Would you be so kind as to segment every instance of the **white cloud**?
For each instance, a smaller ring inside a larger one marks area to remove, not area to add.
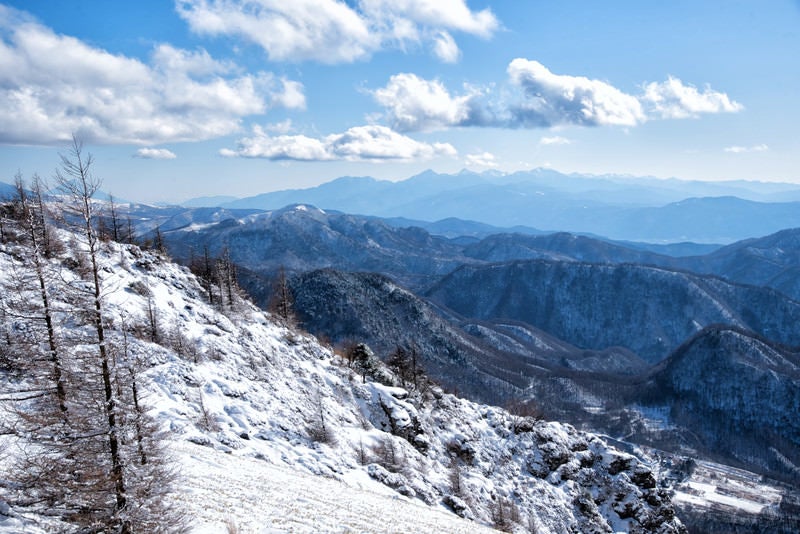
[[[467,166],[474,167],[480,167],[495,168],[499,166],[499,165],[494,154],[487,152],[481,152],[483,153],[470,154],[466,156],[465,162]]]
[[[434,54],[442,61],[446,63],[457,63],[460,57],[460,51],[453,37],[449,33],[442,31],[434,39]]]
[[[177,0],[175,8],[193,32],[210,35],[235,35],[262,47],[272,61],[300,61],[311,60],[326,63],[350,62],[367,58],[373,53],[385,48],[405,49],[410,45],[432,42],[436,56],[445,61],[457,60],[458,48],[447,30],[464,32],[488,39],[498,27],[498,21],[489,9],[476,12],[469,9],[464,0],[365,0],[352,4],[336,0]]]
[[[417,131],[432,130],[469,124],[473,102],[479,95],[475,92],[459,96],[452,96],[440,81],[422,79],[413,74],[401,73],[392,76],[385,87],[371,92],[377,102],[387,109],[387,118],[394,128],[400,131]]]
[[[339,160],[352,161],[408,161],[425,160],[440,156],[454,156],[458,153],[452,145],[445,143],[423,143],[398,133],[384,126],[370,125],[350,128],[343,133],[332,134],[321,138],[313,138],[303,135],[286,135],[272,136],[266,133],[264,129],[257,126],[253,128],[253,136],[240,139],[236,150],[224,149],[220,152],[223,156],[234,157],[262,158],[274,160],[329,161]]]
[[[726,152],[731,153],[741,153],[764,152],[769,150],[768,145],[764,144],[757,144],[759,145],[748,146],[750,147],[742,146],[732,146],[722,149]]]
[[[306,102],[302,83],[295,81],[285,79],[281,79],[280,83],[283,90],[273,95],[273,103],[289,109],[293,109],[306,110]]]
[[[0,143],[25,144],[57,144],[69,140],[74,133],[87,142],[148,144],[209,139],[239,131],[242,117],[263,113],[272,106],[303,107],[302,85],[264,72],[253,74],[232,74],[236,66],[216,61],[205,50],[185,51],[165,44],[155,47],[149,63],[93,47],[73,37],[60,35],[12,10],[0,8],[0,124]]]
[[[738,112],[744,107],[723,93],[706,88],[701,91],[672,77],[662,83],[643,84],[644,92],[638,95],[626,93],[605,81],[579,76],[555,74],[539,62],[517,57],[507,66],[508,84],[478,88],[466,86],[462,95],[453,94],[439,80],[426,80],[408,72],[392,76],[385,87],[372,91],[373,98],[387,110],[383,117],[400,131],[420,131],[471,126],[510,128],[547,128],[564,125],[632,127],[653,119],[694,117],[702,113]],[[542,138],[541,144],[565,144],[563,137]]]
[[[151,148],[139,148],[134,155],[134,157],[144,159],[156,159],[161,160],[176,159],[177,156],[171,151],[167,149]]]
[[[499,24],[493,13],[488,8],[478,12],[471,11],[464,0],[361,0],[361,5],[365,13],[370,19],[379,21],[404,20],[411,21],[425,27],[438,27],[461,31],[487,38],[498,28]]]
[[[725,93],[717,92],[706,86],[702,92],[692,85],[684,85],[680,79],[670,76],[665,82],[658,83],[652,82],[644,85],[644,94],[641,99],[650,109],[650,113],[665,118],[683,118],[694,117],[701,113],[738,112],[744,108],[741,104],[730,99]]]
[[[571,144],[572,141],[570,139],[560,136],[553,136],[551,137],[542,137],[539,142],[542,145],[566,145]]]
[[[510,63],[507,70],[512,84],[521,87],[527,96],[521,103],[512,110],[514,120],[519,122],[521,126],[550,126],[565,123],[591,126],[610,125],[632,126],[644,121],[645,117],[641,104],[637,98],[623,92],[606,82],[580,76],[556,75],[539,62],[521,58],[517,58]]]

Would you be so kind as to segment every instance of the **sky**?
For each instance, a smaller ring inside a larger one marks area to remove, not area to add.
[[[309,187],[345,175],[401,180],[430,168],[441,173],[500,171],[506,173],[546,166],[564,172],[609,173],[702,180],[755,180],[800,183],[800,104],[800,0],[676,0],[672,2],[545,0],[141,0],[136,2],[99,0],[0,0],[0,181],[12,182],[15,174],[51,176],[74,134],[95,157],[95,174],[116,197],[148,202],[174,202],[211,195],[248,196],[275,190]]]

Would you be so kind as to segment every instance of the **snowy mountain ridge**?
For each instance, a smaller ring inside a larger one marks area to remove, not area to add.
[[[615,450],[599,438],[559,423],[539,421],[453,397],[434,385],[401,387],[401,380],[368,355],[360,367],[307,335],[286,327],[238,296],[222,309],[209,305],[205,289],[191,273],[158,255],[130,245],[103,242],[98,255],[110,339],[126,339],[127,348],[144,366],[140,381],[149,413],[167,435],[166,446],[183,473],[171,497],[191,520],[193,532],[216,532],[234,526],[243,532],[400,531],[476,532],[486,526],[519,532],[682,532],[666,490],[659,487],[650,467],[632,455]],[[35,506],[17,506],[10,461],[0,468],[0,532],[74,531],[73,527]],[[15,273],[24,269],[25,245],[0,243],[0,270],[4,294],[14,290]],[[72,237],[63,236],[64,252],[49,260],[48,268],[63,279],[80,278],[80,254]],[[25,445],[24,436],[0,435],[7,455]],[[12,340],[18,322],[10,312],[0,318],[7,340]],[[0,369],[0,391],[11,391],[16,379],[11,371]],[[263,495],[258,492],[278,490],[268,480],[277,480],[296,493],[287,501],[285,492]],[[320,487],[337,492],[336,505],[325,499]],[[69,329],[69,318],[61,316],[60,328]],[[3,423],[14,417],[14,410],[4,412]]]

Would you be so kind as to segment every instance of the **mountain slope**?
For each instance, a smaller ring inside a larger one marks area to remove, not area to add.
[[[386,359],[399,347],[414,348],[427,373],[442,384],[473,399],[499,404],[528,396],[533,383],[546,380],[551,374],[560,370],[592,370],[603,373],[632,374],[646,370],[646,364],[630,352],[622,350],[610,350],[603,353],[578,349],[528,325],[517,323],[496,323],[470,320],[456,316],[447,310],[438,309],[381,275],[323,270],[292,276],[290,283],[294,297],[294,308],[303,327],[313,333],[338,344],[356,341],[367,342],[379,357]],[[549,405],[551,400],[543,398],[539,402]]]
[[[365,510],[357,502],[362,491],[391,494],[439,511],[445,509],[478,522],[521,531],[535,528],[541,532],[683,532],[665,492],[642,460],[611,448],[594,435],[581,433],[566,425],[529,420],[525,425],[501,409],[476,404],[445,394],[434,386],[403,390],[389,371],[374,362],[360,371],[309,336],[282,327],[252,305],[238,298],[221,310],[208,305],[203,287],[187,270],[135,247],[105,243],[98,253],[109,344],[125,342],[125,348],[143,363],[138,380],[152,415],[175,444],[170,449],[191,472],[173,495],[192,517],[211,522],[192,526],[198,532],[224,528],[225,514],[242,520],[240,510],[251,507],[264,524],[279,527],[297,523],[297,510],[289,500],[284,507],[258,503],[272,496],[257,494],[266,485],[246,478],[298,471],[299,486],[315,484],[313,474],[342,482],[341,509]],[[40,531],[71,529],[33,504],[16,502],[9,462],[0,463],[0,531],[35,530],[32,521],[41,522]],[[24,247],[14,244],[0,244],[0,270],[4,285],[12,282],[10,274],[23,268]],[[62,255],[47,261],[65,279],[81,277],[81,265],[65,260],[80,253],[67,247]],[[418,529],[438,523],[444,531],[465,531],[462,523],[442,524],[441,514],[421,511],[407,518]],[[25,446],[25,435],[0,435],[6,456]],[[7,340],[14,342],[20,334],[13,311],[0,321]],[[378,524],[397,513],[385,510],[389,502],[374,498],[372,524]],[[3,366],[0,377],[5,392],[27,379]],[[191,486],[198,481],[224,495],[235,492],[233,501],[209,497],[209,491]],[[57,315],[58,328],[69,329],[69,308]],[[334,521],[339,529],[356,522],[345,515]],[[227,476],[219,477],[220,464],[236,466]],[[226,502],[232,508],[213,513],[219,502]],[[308,491],[310,499],[321,499],[319,491]]]
[[[462,315],[481,319],[502,318],[523,321],[577,346],[598,350],[617,345],[626,347],[651,362],[659,361],[686,339],[706,325],[722,323],[750,328],[782,343],[800,344],[800,335],[795,327],[800,319],[800,304],[773,290],[727,283],[719,279],[631,264],[613,265],[532,260],[482,266],[464,266],[446,276],[427,293],[428,297]]]
[[[792,228],[762,237],[750,239],[731,244],[707,255],[682,258],[675,263],[695,272],[715,274],[738,282],[756,285],[764,285],[775,288],[796,299],[800,299],[800,278],[798,268],[800,264],[800,228]]]
[[[636,263],[662,265],[668,265],[674,262],[673,258],[647,251],[624,246],[589,237],[562,232],[536,236],[516,234],[497,234],[489,236],[465,248],[464,255],[489,262],[502,262],[514,260],[539,259],[553,259],[571,261],[583,261],[595,263]]]
[[[347,270],[369,271],[390,273],[408,285],[426,284],[433,276],[445,274],[463,262],[473,261],[462,255],[459,247],[442,238],[437,238],[418,228],[394,228],[378,220],[336,213],[330,213],[310,206],[298,205],[241,219],[232,218],[215,225],[204,227],[187,227],[173,231],[165,230],[163,236],[173,255],[184,260],[208,250],[212,256],[218,256],[226,248],[234,262],[257,274],[269,276],[282,267],[291,271],[302,271],[330,267]]]
[[[676,423],[693,428],[694,446],[732,457],[745,464],[761,462],[766,469],[789,480],[800,481],[800,424],[796,418],[800,405],[800,351],[774,344],[740,329],[716,326],[705,329],[687,341],[659,366],[652,376],[651,402],[670,406],[670,419]]]

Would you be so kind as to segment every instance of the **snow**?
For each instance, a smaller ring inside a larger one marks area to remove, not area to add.
[[[220,454],[206,447],[182,442],[177,446],[188,491],[181,493],[175,498],[190,508],[194,526],[191,531],[196,534],[215,534],[225,531],[228,524],[236,525],[241,533],[319,533],[390,532],[487,533],[493,530],[459,518],[444,509],[431,508],[388,489],[377,492],[373,481],[366,479],[360,483],[310,475],[298,470],[257,459],[230,454]]]
[[[656,521],[659,533],[680,532],[680,524],[669,518],[669,496],[647,483],[648,467],[634,456],[613,449],[598,437],[555,422],[531,422],[528,431],[516,432],[515,419],[502,409],[475,404],[444,393],[435,386],[418,392],[369,379],[365,382],[342,358],[307,334],[287,328],[243,299],[221,310],[208,305],[201,286],[187,270],[151,253],[111,243],[99,255],[111,341],[121,337],[121,328],[130,329],[129,351],[148,366],[140,378],[144,399],[156,421],[169,436],[169,448],[183,475],[174,497],[190,516],[194,533],[224,532],[231,524],[246,532],[482,532],[493,523],[498,503],[516,507],[521,518],[511,527],[519,533],[534,525],[541,533],[628,531],[640,522]],[[21,518],[0,516],[0,533],[37,531]],[[149,336],[133,335],[152,327],[147,307],[153,308],[161,342],[152,343]],[[16,260],[0,246],[0,272],[10,272]],[[445,502],[466,506],[462,514],[475,520],[468,523],[446,507]],[[452,488],[453,465],[460,469],[463,490]]]
[[[752,514],[758,514],[780,504],[783,492],[780,488],[760,481],[760,477],[746,471],[701,460],[689,480],[676,485],[673,499],[676,504],[684,504],[699,508],[713,508],[732,509]]]

